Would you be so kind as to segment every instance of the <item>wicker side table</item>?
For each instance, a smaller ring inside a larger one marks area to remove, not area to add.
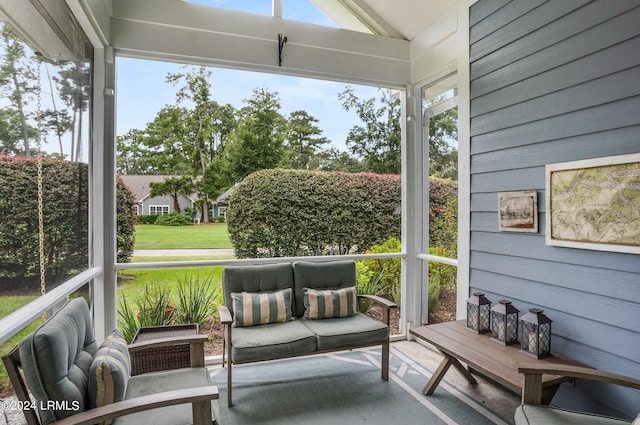
[[[190,349],[189,344],[179,344],[171,346],[145,349],[131,353],[131,376],[151,372],[190,367]],[[147,341],[164,338],[189,335],[198,335],[199,330],[197,324],[187,324],[185,325],[174,325],[151,327],[143,327],[139,328],[134,337],[132,343]]]

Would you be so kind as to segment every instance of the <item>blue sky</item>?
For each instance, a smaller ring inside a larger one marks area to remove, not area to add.
[[[349,129],[361,123],[353,111],[347,112],[341,106],[337,96],[347,84],[336,82],[220,68],[209,68],[212,72],[211,80],[212,98],[220,104],[230,103],[237,108],[244,106],[243,100],[251,97],[254,88],[261,87],[277,92],[281,100],[281,113],[286,116],[296,110],[304,110],[319,120],[318,125],[323,131],[323,135],[333,142],[334,146],[342,150],[346,149],[345,142]],[[180,72],[181,64],[140,60],[120,57],[117,62],[117,135],[122,135],[131,129],[144,129],[147,123],[152,121],[160,109],[166,105],[175,104],[175,88],[165,82],[166,73]],[[283,0],[283,18],[336,27],[333,23],[308,0]],[[199,3],[271,16],[271,0],[192,0]],[[378,88],[351,84],[358,96],[363,99],[379,96]]]

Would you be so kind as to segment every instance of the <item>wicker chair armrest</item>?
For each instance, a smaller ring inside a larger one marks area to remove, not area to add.
[[[135,343],[128,345],[129,353],[133,354],[141,350],[173,346],[185,344],[189,344],[189,365],[192,367],[201,367],[205,366],[204,343],[209,339],[208,335],[187,335],[149,340]]]
[[[233,318],[230,311],[227,307],[223,305],[222,305],[217,306],[217,307],[220,318],[221,323],[225,325],[227,324],[231,324],[233,322]]]
[[[198,334],[200,335],[190,335],[161,338],[129,344],[128,347],[130,353],[141,350],[151,348],[162,347],[181,344],[203,344],[209,339],[208,335]]]
[[[216,386],[205,386],[171,391],[139,397],[114,403],[108,405],[85,411],[53,423],[52,425],[89,425],[129,414],[145,411],[157,408],[187,403],[191,403],[204,416],[194,418],[194,425],[198,425],[211,424],[211,401],[219,398],[218,390]],[[207,408],[209,417],[207,418]]]

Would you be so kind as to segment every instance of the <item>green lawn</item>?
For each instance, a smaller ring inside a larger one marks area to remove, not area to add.
[[[233,248],[227,230],[226,223],[216,223],[212,224],[203,224],[195,226],[164,226],[145,224],[136,225],[135,242],[135,249],[139,250],[146,249],[206,249]]]

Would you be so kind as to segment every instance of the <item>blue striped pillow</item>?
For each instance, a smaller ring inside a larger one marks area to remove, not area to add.
[[[107,405],[124,399],[131,369],[131,362],[128,349],[127,344],[122,334],[119,330],[115,330],[111,335],[106,338],[97,351],[92,361],[89,373],[89,395],[91,408]]]
[[[357,288],[355,286],[336,290],[316,290],[309,288],[303,288],[303,300],[305,308],[303,319],[308,319],[313,320],[317,319],[338,318],[353,316],[358,313],[356,305],[357,299]]]
[[[289,322],[292,318],[292,311],[291,307],[292,291],[291,287],[286,289],[272,292],[256,293],[243,292],[239,293],[231,293],[232,307],[234,315],[233,327],[244,327],[276,323]]]

